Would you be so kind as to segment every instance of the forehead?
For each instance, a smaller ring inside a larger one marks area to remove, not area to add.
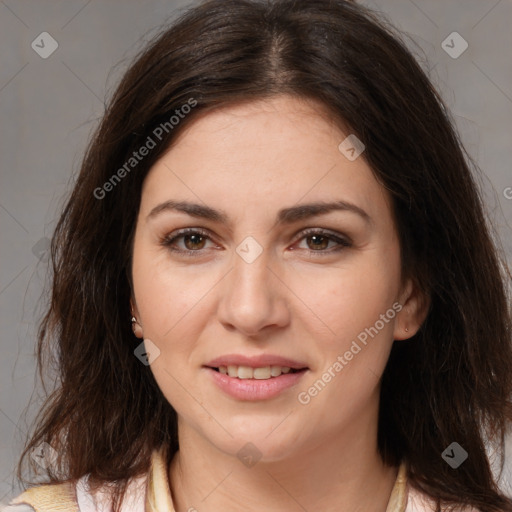
[[[209,143],[238,145],[251,155],[251,149],[263,148],[270,149],[276,146],[270,142],[279,143],[284,153],[287,149],[298,149],[295,140],[307,140],[311,144],[325,143],[333,135],[337,138],[348,130],[341,121],[337,122],[324,104],[316,100],[296,97],[288,95],[279,95],[271,98],[234,103],[212,111],[201,111],[191,124],[181,132],[173,143],[173,147],[178,146],[182,148],[197,144],[200,138],[205,145]],[[302,149],[314,150],[316,148],[310,147]]]
[[[238,104],[201,114],[180,133],[170,148],[151,169],[144,183],[142,209],[147,210],[159,201],[178,199],[200,201],[213,206],[222,204],[222,210],[242,208],[253,213],[263,208],[277,210],[286,205],[305,201],[344,200],[355,203],[377,215],[383,215],[379,210],[390,208],[384,189],[376,181],[370,168],[361,156],[352,162],[337,147],[351,132],[334,121],[321,103],[288,96],[282,96],[264,100]]]

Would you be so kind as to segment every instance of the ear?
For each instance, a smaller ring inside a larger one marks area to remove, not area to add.
[[[131,317],[135,317],[136,321],[134,323],[132,320],[132,328],[135,336],[142,339],[143,337],[142,325],[141,324],[140,317],[138,309],[134,303],[135,302],[133,298],[134,297],[130,298],[130,305]]]
[[[417,333],[428,314],[430,303],[430,297],[420,290],[418,286],[409,278],[406,284],[402,290],[398,301],[402,308],[396,316],[394,332],[394,340],[400,340],[409,339]]]
[[[139,313],[133,297],[132,295],[130,298],[130,312],[131,316],[136,316],[134,317],[138,318]]]

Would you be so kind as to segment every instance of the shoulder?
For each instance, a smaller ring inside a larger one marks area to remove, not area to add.
[[[96,491],[92,492],[89,485],[89,473],[76,480],[60,483],[39,485],[28,489],[18,496],[10,501],[7,508],[0,508],[0,512],[112,512],[112,483],[104,482]],[[172,512],[172,504],[167,483],[166,468],[166,445],[152,451],[151,464],[147,472],[139,476],[130,478],[127,483],[126,490],[122,504],[121,512],[139,512],[146,509],[146,505],[157,497],[159,501],[165,505],[168,511]]]
[[[407,505],[404,512],[436,512],[436,507],[433,499],[410,485],[407,485],[408,492],[407,493]],[[456,512],[480,512],[479,510],[472,507],[464,507],[461,505],[456,508],[450,508],[451,511]],[[443,506],[441,510],[445,510]]]
[[[99,512],[111,512],[112,499],[108,484],[104,485],[93,494],[90,490],[88,484],[88,474],[77,481],[57,484],[44,484],[30,488],[9,502],[8,507],[0,509],[0,512]],[[128,512],[144,510],[145,491],[147,476],[143,476],[130,480],[127,487],[126,496],[123,503],[122,512]]]
[[[44,484],[32,487],[28,489],[10,501],[8,507],[2,509],[2,512],[23,512],[33,510],[37,512],[46,512],[53,511],[58,512],[62,511],[79,512],[76,500],[76,488],[75,483],[70,481],[61,483],[51,484]]]
[[[434,499],[413,486],[409,480],[407,466],[405,462],[400,465],[397,477],[386,512],[436,512],[436,503]],[[472,507],[457,505],[459,506],[441,507],[442,512],[478,512],[482,512]]]

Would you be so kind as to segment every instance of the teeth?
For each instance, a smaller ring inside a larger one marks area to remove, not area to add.
[[[268,366],[256,368],[245,366],[227,365],[229,366],[220,366],[218,369],[221,374],[226,374],[231,377],[242,379],[253,379],[264,380],[279,376],[282,374],[286,374],[291,371],[291,367],[272,366]]]
[[[282,368],[279,366],[271,366],[270,368],[270,372],[272,377],[276,377],[280,375],[282,372]]]
[[[243,366],[239,366],[238,369],[238,378],[243,379],[249,379],[253,378],[253,369],[249,367]]]
[[[256,379],[262,380],[271,378],[271,370],[270,366],[266,366],[266,367],[259,368],[255,368],[253,371],[253,378]]]

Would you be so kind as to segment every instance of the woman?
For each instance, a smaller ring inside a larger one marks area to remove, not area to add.
[[[343,0],[292,1],[209,0],[192,9],[143,50],[123,78],[88,149],[81,172],[52,240],[53,290],[50,308],[40,328],[39,365],[55,340],[62,384],[48,400],[21,460],[40,449],[50,483],[31,487],[10,503],[31,505],[35,510],[209,511],[262,510],[389,511],[448,510],[512,511],[512,501],[499,492],[485,447],[503,449],[503,436],[512,417],[511,320],[504,282],[510,275],[492,241],[477,188],[442,101],[397,34],[361,6]]]

